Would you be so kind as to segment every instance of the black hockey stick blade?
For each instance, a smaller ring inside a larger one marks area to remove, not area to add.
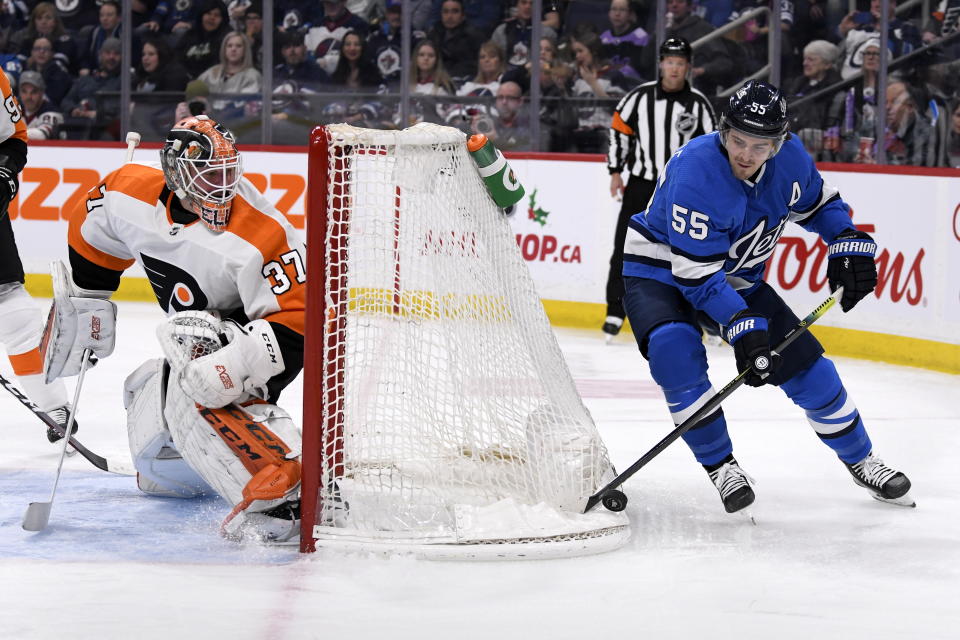
[[[134,468],[129,464],[107,459],[89,450],[72,436],[68,439],[70,445],[94,466],[104,471],[120,475],[133,476],[137,474]],[[65,432],[62,426],[41,410],[24,394],[6,378],[0,375],[0,384],[45,424],[63,436]]]
[[[676,427],[650,450],[600,490],[588,498],[583,512],[586,513],[603,500],[604,496],[621,485],[652,460],[700,420],[711,413],[728,397],[743,384],[750,369],[742,371],[699,409],[686,420]],[[773,351],[781,352],[802,334],[840,300],[843,290],[841,286],[834,293],[803,319],[785,336],[783,340]]]

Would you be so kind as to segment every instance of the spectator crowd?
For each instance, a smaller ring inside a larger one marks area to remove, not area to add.
[[[0,0],[0,61],[19,96],[31,139],[120,140],[120,108],[131,108],[132,126],[148,139],[158,139],[183,114],[209,113],[231,127],[241,141],[259,142],[262,118],[270,118],[274,143],[303,144],[312,125],[345,121],[363,127],[400,128],[424,120],[484,133],[505,150],[537,148],[556,152],[605,153],[612,112],[621,96],[656,75],[656,0],[542,0],[542,15],[534,16],[531,0],[273,0],[273,25],[264,25],[263,0],[131,0],[132,34],[121,33],[121,4],[118,0],[56,1]],[[767,64],[770,28],[778,29],[781,45],[781,84],[793,104],[791,129],[818,161],[874,162],[881,145],[888,164],[960,167],[960,39],[960,0],[932,0],[930,15],[922,15],[922,2],[897,12],[897,0],[891,0],[887,52],[880,52],[880,0],[860,0],[855,12],[847,0],[779,0],[779,25],[771,25],[770,0],[666,0],[666,37],[681,37],[695,44],[690,81],[720,106],[732,88]],[[530,114],[533,21],[539,21],[539,114]],[[264,29],[272,30],[272,97],[263,104]],[[401,42],[402,4],[411,13],[412,41],[410,61],[403,61]],[[401,69],[408,63],[411,106],[401,122]],[[121,74],[129,72],[133,104],[120,104]],[[129,36],[134,68],[123,70],[120,51]],[[881,55],[891,67],[879,97]],[[882,108],[887,130],[878,137],[875,119]]]

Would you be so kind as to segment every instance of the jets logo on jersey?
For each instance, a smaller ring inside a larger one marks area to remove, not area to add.
[[[756,226],[732,244],[728,253],[729,258],[737,261],[734,267],[726,270],[727,273],[734,273],[742,269],[749,269],[767,260],[773,252],[779,238],[785,229],[787,218],[783,218],[778,226],[765,232],[765,219],[759,220]]]
[[[190,310],[202,310],[208,308],[208,301],[195,278],[184,270],[174,265],[141,253],[142,264],[159,303],[166,313]]]
[[[386,77],[401,71],[400,62],[400,57],[395,50],[391,48],[387,48],[377,56],[376,62],[382,76]]]
[[[678,133],[682,136],[688,136],[693,132],[697,124],[697,117],[692,112],[682,111],[677,117],[675,127]]]

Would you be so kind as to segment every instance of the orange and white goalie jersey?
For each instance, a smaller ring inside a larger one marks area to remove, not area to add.
[[[159,163],[126,163],[88,193],[84,209],[72,212],[68,238],[75,284],[86,289],[116,290],[120,273],[136,262],[143,267],[161,306],[168,315],[185,310],[217,310],[225,317],[250,320],[265,319],[275,325],[281,325],[302,338],[304,331],[306,278],[305,248],[300,234],[278,210],[245,178],[238,186],[227,231],[213,232],[190,213],[186,219],[175,195],[167,189]]]

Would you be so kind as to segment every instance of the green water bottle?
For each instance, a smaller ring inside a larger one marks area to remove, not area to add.
[[[480,175],[495,203],[502,209],[509,209],[523,198],[525,192],[503,155],[484,134],[477,134],[471,136],[467,142],[467,147],[476,164]]]

